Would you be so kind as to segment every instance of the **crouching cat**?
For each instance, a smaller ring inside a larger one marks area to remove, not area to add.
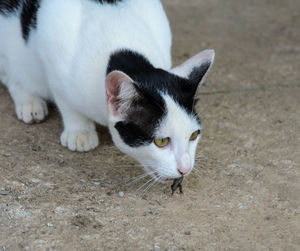
[[[0,79],[8,88],[14,102],[17,118],[27,123],[43,121],[48,113],[46,100],[55,102],[61,113],[65,127],[60,138],[61,144],[73,151],[89,151],[98,146],[98,136],[95,130],[95,122],[108,127],[115,145],[123,152],[140,162],[148,173],[160,180],[179,177],[189,174],[193,168],[196,148],[201,135],[201,125],[194,108],[194,97],[199,84],[212,65],[214,58],[214,50],[206,50],[196,55],[178,67],[171,69],[171,34],[169,24],[161,2],[156,0],[0,0]]]

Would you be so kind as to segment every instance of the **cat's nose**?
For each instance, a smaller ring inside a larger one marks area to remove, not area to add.
[[[178,169],[177,167],[178,172],[182,175],[185,175],[191,171],[191,160],[189,154],[185,153],[187,154],[183,154],[178,164]]]
[[[191,168],[181,167],[180,167],[177,169],[178,171],[181,175],[185,175],[190,172]]]

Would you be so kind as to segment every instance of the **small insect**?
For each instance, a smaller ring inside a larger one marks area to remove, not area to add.
[[[172,196],[177,189],[179,187],[180,194],[181,193],[183,193],[182,187],[181,183],[182,183],[184,177],[182,175],[182,177],[175,179],[174,180],[172,186],[171,184]]]

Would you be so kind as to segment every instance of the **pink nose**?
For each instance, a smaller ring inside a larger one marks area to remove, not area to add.
[[[189,154],[186,153],[182,155],[180,159],[177,163],[178,165],[178,170],[177,168],[178,172],[182,175],[185,175],[190,172],[190,171],[192,167],[190,158]]]
[[[186,168],[180,167],[177,169],[180,174],[183,175],[187,174],[190,170],[190,168]]]

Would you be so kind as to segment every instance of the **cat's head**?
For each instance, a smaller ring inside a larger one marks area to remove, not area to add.
[[[117,70],[111,71],[108,75],[106,81],[106,95],[108,107],[109,119],[109,128],[115,145],[123,152],[132,157],[142,164],[148,173],[160,180],[176,178],[189,174],[193,168],[195,159],[195,155],[197,144],[201,136],[201,126],[200,121],[195,111],[195,94],[199,84],[211,67],[215,55],[213,50],[207,50],[198,54],[179,66],[173,69],[169,72],[155,68],[147,61],[143,58],[145,65],[138,65],[135,70],[127,70],[128,75],[123,71]]]

